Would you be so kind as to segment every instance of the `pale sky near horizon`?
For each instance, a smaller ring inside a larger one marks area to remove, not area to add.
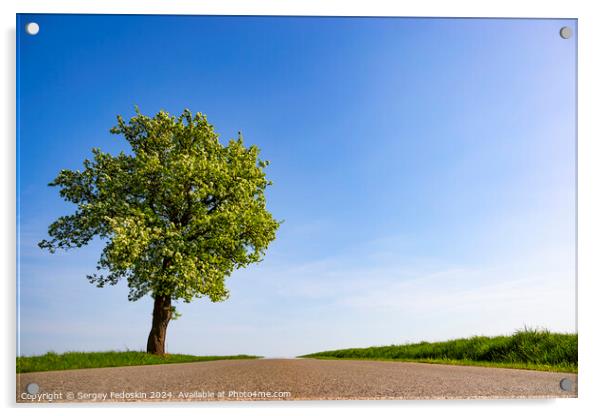
[[[144,114],[154,114],[162,108],[176,115],[186,108],[206,114],[224,141],[242,131],[246,144],[258,144],[262,158],[270,160],[268,207],[282,225],[263,262],[235,272],[227,281],[231,299],[215,305],[205,299],[177,306],[184,316],[169,325],[167,341],[168,352],[213,355],[241,353],[288,357],[328,349],[511,333],[525,325],[563,332],[576,332],[575,297],[576,20],[566,19],[483,19],[22,15],[18,16],[18,99],[19,353],[26,355],[74,350],[145,349],[151,316],[151,299],[128,303],[126,283],[99,290],[84,277],[94,271],[101,245],[97,242],[83,249],[52,255],[36,247],[53,220],[74,210],[48,184],[62,168],[77,169],[95,146],[114,153],[125,148],[125,140],[108,133],[118,113],[129,119],[136,104]],[[29,20],[40,24],[37,36],[26,35],[23,28]],[[561,26],[573,27],[574,37],[564,40],[558,35]]]

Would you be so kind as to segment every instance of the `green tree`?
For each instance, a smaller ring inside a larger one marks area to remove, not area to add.
[[[96,148],[92,150],[93,158],[84,160],[82,170],[62,170],[49,186],[60,187],[60,197],[77,205],[74,214],[60,217],[48,227],[50,239],[41,241],[39,246],[50,251],[82,247],[97,237],[106,242],[99,259],[96,272],[87,278],[99,287],[116,284],[125,277],[129,288],[129,300],[134,301],[148,294],[155,299],[147,348],[148,353],[163,354],[168,323],[174,317],[175,311],[172,301],[181,300],[188,302],[206,295],[212,302],[223,301],[229,296],[224,281],[235,270],[261,260],[279,225],[266,209],[265,190],[272,183],[266,179],[264,170],[269,161],[259,160],[259,150],[256,146],[244,147],[241,135],[224,146],[204,115],[186,110],[177,118],[163,111],[152,117],[144,116],[136,107],[136,115],[126,123],[120,115],[110,133],[123,135],[132,149],[114,156]]]

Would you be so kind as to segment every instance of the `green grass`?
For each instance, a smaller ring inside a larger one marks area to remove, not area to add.
[[[347,349],[319,352],[302,356],[304,358],[385,360],[406,361],[446,364],[489,366],[550,371],[571,372],[576,373],[578,368],[578,335],[574,334],[553,333],[547,330],[525,328],[516,332],[510,336],[498,336],[492,337],[480,336],[433,343],[425,342],[410,344]]]
[[[39,356],[17,357],[16,364],[16,373],[76,369],[129,366],[162,364],[183,363],[204,361],[261,358],[257,356],[246,355],[224,356],[200,356],[177,354],[168,354],[160,356],[137,351],[110,351],[106,352],[69,352],[62,354],[51,352]]]

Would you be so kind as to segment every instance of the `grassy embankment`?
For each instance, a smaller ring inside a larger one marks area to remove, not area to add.
[[[21,373],[43,371],[65,370],[72,369],[129,366],[163,364],[197,362],[202,361],[241,359],[253,359],[261,357],[247,355],[225,356],[200,356],[177,354],[168,354],[159,356],[137,351],[110,351],[106,352],[69,352],[62,354],[58,354],[51,352],[39,356],[17,357],[16,364],[16,372]]]
[[[553,333],[546,330],[523,329],[515,332],[512,336],[498,336],[492,337],[478,336],[441,342],[425,342],[410,344],[346,349],[320,352],[304,355],[302,358],[339,359],[391,360],[447,364],[487,366],[577,373],[578,363],[578,334]]]

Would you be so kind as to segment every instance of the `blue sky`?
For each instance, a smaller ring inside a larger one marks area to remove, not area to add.
[[[95,146],[111,152],[126,150],[124,139],[108,134],[117,114],[132,116],[135,104],[147,115],[163,109],[175,115],[186,108],[206,114],[224,141],[242,131],[247,144],[257,144],[271,164],[267,174],[274,183],[268,194],[268,206],[276,218],[285,221],[262,263],[234,273],[228,280],[230,300],[214,304],[205,299],[177,306],[184,315],[169,325],[167,351],[201,354],[251,353],[267,356],[293,356],[318,350],[510,332],[525,325],[575,332],[575,117],[576,37],[564,41],[558,33],[561,26],[577,27],[575,20],[447,19],[44,15],[18,16],[18,177],[20,354],[73,350],[144,349],[150,324],[151,299],[128,303],[125,283],[99,290],[84,278],[93,271],[102,245],[97,242],[81,250],[51,255],[36,247],[54,218],[74,211],[48,184],[62,168],[77,169]],[[36,20],[41,28],[37,36],[25,35],[24,24]]]

